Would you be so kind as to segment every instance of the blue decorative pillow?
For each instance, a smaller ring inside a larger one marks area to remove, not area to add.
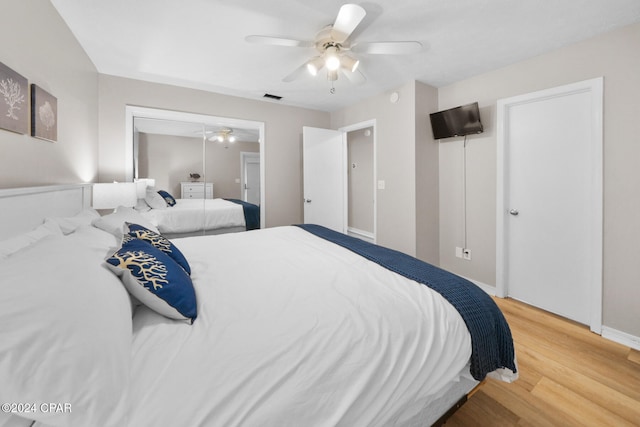
[[[195,292],[192,282],[188,274],[169,256],[146,241],[138,239],[127,239],[119,250],[106,259],[107,266],[119,276],[129,292],[142,303],[153,310],[171,319],[190,320],[192,324],[197,316],[197,306]]]
[[[138,224],[130,223],[126,222],[125,232],[128,233],[129,238],[137,238],[148,242],[168,255],[184,269],[186,273],[190,275],[191,271],[189,263],[179,249],[168,239],[160,234],[146,228]]]
[[[164,198],[168,206],[174,206],[176,203],[176,201],[174,197],[166,191],[162,190],[159,190],[158,193],[159,194]]]

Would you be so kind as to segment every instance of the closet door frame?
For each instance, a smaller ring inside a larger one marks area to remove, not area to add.
[[[260,201],[260,223],[261,228],[266,228],[265,199],[266,192],[265,167],[265,126],[264,122],[184,112],[152,108],[126,105],[125,110],[125,181],[132,183],[135,177],[134,160],[134,118],[144,118],[198,123],[207,126],[220,126],[221,122],[226,126],[233,128],[250,128],[257,129],[259,133],[260,157],[261,157],[260,168],[260,184],[261,188]]]

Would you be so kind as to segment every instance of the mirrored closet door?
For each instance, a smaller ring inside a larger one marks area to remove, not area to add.
[[[224,210],[237,211],[238,205],[245,209],[248,205],[241,202],[248,202],[259,215],[260,226],[264,228],[264,123],[242,120],[138,107],[127,107],[128,160],[127,178],[131,181],[138,181],[141,188],[145,185],[153,186],[153,191],[146,194],[145,202],[140,201],[139,207],[145,217],[158,226],[161,232],[169,237],[242,231],[246,230],[244,218],[236,218]],[[176,199],[176,206],[164,208],[150,200],[161,189]]]

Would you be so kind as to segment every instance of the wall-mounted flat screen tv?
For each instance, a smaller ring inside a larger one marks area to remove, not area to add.
[[[477,102],[449,109],[430,114],[431,125],[435,139],[441,139],[450,137],[481,133],[483,132],[483,126],[480,120],[479,108]]]

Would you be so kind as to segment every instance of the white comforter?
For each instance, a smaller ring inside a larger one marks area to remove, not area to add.
[[[216,199],[176,199],[176,205],[162,209],[154,209],[140,213],[163,233],[187,233],[202,230],[211,230],[223,228],[245,226],[245,220],[242,205],[218,198]]]
[[[402,426],[450,382],[457,379],[470,358],[470,336],[459,313],[436,292],[387,270],[353,253],[295,227],[281,227],[236,234],[178,239],[173,241],[189,260],[198,300],[198,317],[193,326],[168,320],[143,307],[139,308],[134,318],[132,382],[130,393],[130,426],[296,426]]]

